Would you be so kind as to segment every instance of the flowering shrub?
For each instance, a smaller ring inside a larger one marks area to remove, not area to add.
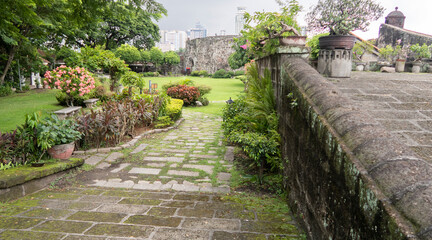
[[[78,67],[74,68],[68,67],[63,65],[51,71],[47,71],[44,75],[46,79],[43,84],[48,85],[48,88],[56,88],[61,90],[68,95],[69,99],[69,103],[73,106],[73,100],[74,96],[82,96],[86,94],[90,93],[91,89],[95,88],[95,80],[86,69]]]
[[[167,95],[173,98],[179,99],[183,100],[185,105],[189,105],[195,103],[198,99],[200,97],[200,93],[197,87],[184,85],[178,85],[167,89]]]

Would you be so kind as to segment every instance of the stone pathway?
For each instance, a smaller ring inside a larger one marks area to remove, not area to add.
[[[196,113],[188,113],[179,128],[166,133],[159,133],[140,140],[131,148],[116,152],[94,154],[86,157],[86,163],[95,167],[91,171],[78,175],[73,186],[63,189],[43,190],[10,203],[0,203],[0,239],[179,239],[302,239],[295,223],[289,214],[281,214],[277,212],[265,212],[261,206],[251,206],[224,196],[230,192],[229,183],[233,157],[233,149],[223,146],[220,127],[221,119]]]

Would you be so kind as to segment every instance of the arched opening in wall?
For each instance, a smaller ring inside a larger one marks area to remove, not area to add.
[[[193,69],[194,65],[194,61],[193,58],[189,58],[189,61],[191,65],[191,69]]]

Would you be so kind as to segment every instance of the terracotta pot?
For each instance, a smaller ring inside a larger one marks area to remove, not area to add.
[[[72,143],[66,144],[56,145],[51,148],[47,150],[48,154],[53,158],[58,159],[66,159],[70,158],[74,150],[75,145],[73,141]]]
[[[355,41],[355,37],[350,35],[347,36],[343,35],[331,35],[327,36],[324,36],[319,38],[319,47],[322,49],[331,49],[329,50],[338,49],[346,49],[348,50],[353,48]]]
[[[305,46],[306,42],[306,36],[289,36],[287,37],[280,37],[279,40],[281,46]]]

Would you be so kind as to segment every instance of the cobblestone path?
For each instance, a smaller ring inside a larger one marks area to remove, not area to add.
[[[138,140],[135,146],[117,152],[99,153],[85,157],[87,164],[94,166],[92,170],[70,178],[71,186],[66,188],[46,189],[9,203],[0,203],[0,239],[68,239],[207,239],[302,239],[294,221],[289,215],[264,211],[262,207],[241,202],[227,195],[230,191],[229,184],[233,156],[232,149],[223,146],[220,126],[221,118],[186,111],[185,120],[178,128],[165,133],[157,133]]]

